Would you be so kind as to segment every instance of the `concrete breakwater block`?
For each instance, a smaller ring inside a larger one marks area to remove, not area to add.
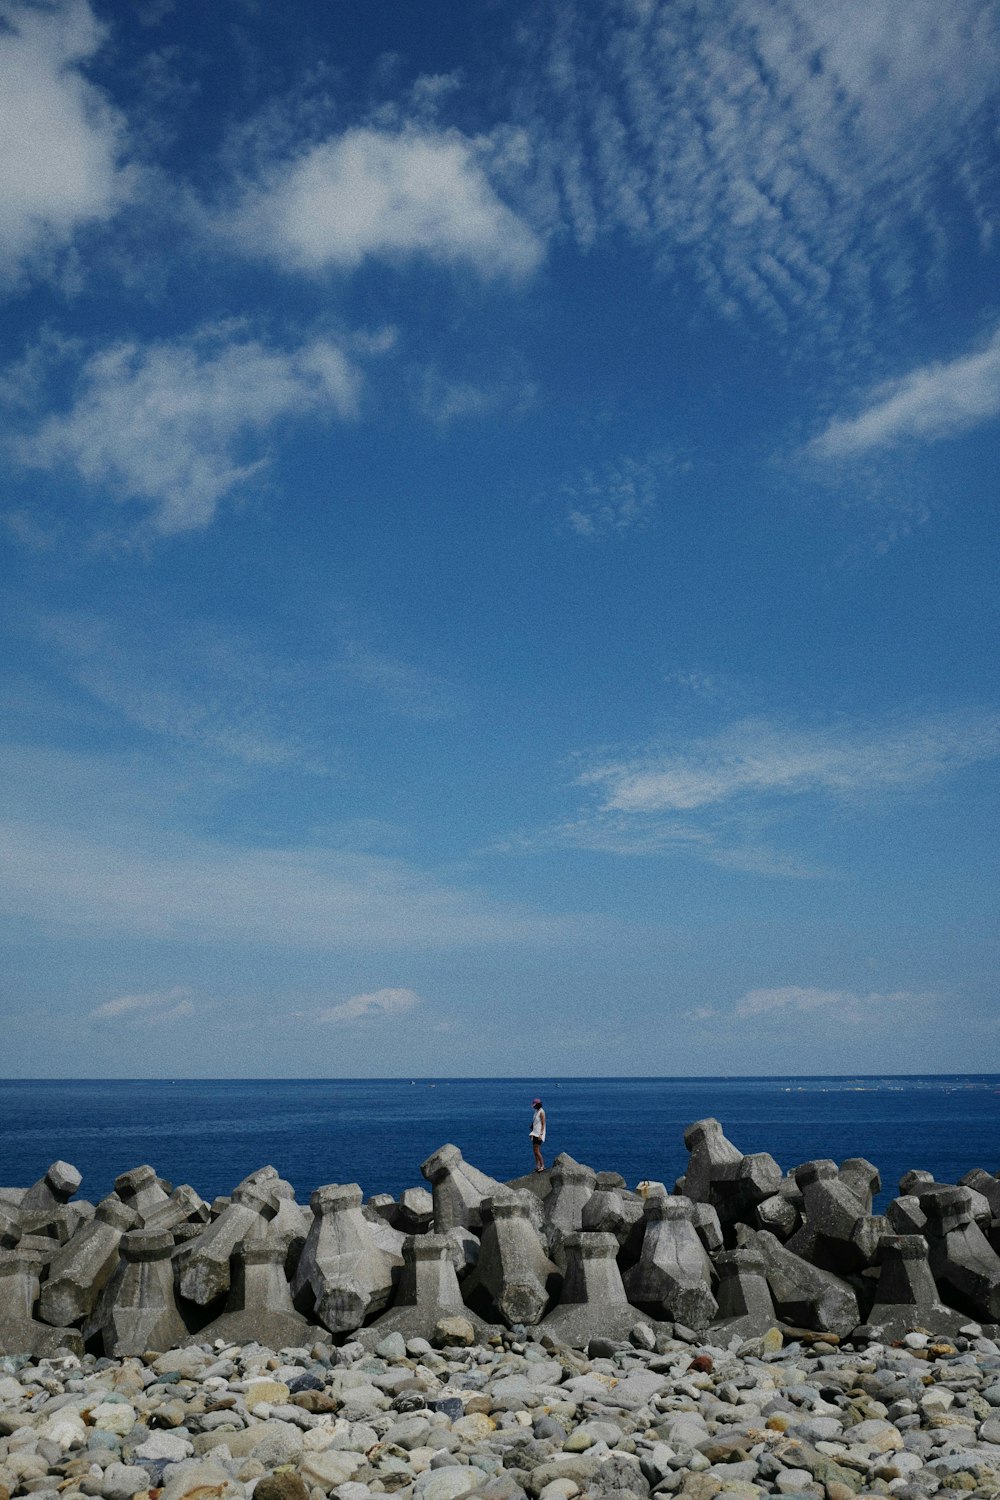
[[[1000,1320],[1000,1179],[972,1166],[959,1184],[939,1183],[921,1169],[906,1173],[884,1217],[871,1211],[882,1181],[876,1165],[863,1157],[808,1162],[783,1170],[767,1152],[744,1152],[727,1138],[720,1121],[707,1117],[685,1131],[689,1162],[673,1193],[653,1178],[630,1188],[621,1177],[560,1155],[548,1170],[504,1184],[477,1169],[454,1144],[444,1145],[419,1166],[428,1187],[364,1199],[358,1184],[328,1184],[315,1189],[306,1208],[274,1166],[260,1167],[210,1204],[187,1184],[174,1188],[148,1163],[120,1173],[113,1193],[96,1205],[81,1196],[82,1174],[59,1159],[29,1188],[0,1187],[0,1356],[37,1359],[84,1352],[120,1358],[208,1342],[286,1348],[422,1343],[439,1347],[530,1336],[576,1347],[654,1347],[672,1331],[726,1349],[764,1338],[769,1350],[785,1336],[857,1343],[957,1337],[972,1319],[989,1327]]]

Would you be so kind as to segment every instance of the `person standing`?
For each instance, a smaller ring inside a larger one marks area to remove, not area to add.
[[[541,1098],[536,1098],[532,1100],[533,1115],[530,1133],[535,1163],[535,1172],[539,1173],[545,1170],[545,1166],[541,1149],[546,1137],[546,1117]]]

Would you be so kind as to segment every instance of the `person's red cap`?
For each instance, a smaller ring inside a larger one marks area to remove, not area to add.
[[[532,1101],[532,1106],[537,1107],[541,1106],[542,1102],[541,1098],[534,1098]]]

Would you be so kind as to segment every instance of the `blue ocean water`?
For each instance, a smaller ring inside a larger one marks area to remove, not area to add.
[[[0,1080],[0,1186],[23,1186],[35,1181],[56,1156],[72,1162],[84,1173],[83,1195],[95,1200],[111,1190],[116,1174],[147,1161],[174,1183],[188,1182],[208,1199],[228,1192],[247,1173],[270,1162],[293,1184],[301,1202],[321,1183],[358,1181],[367,1194],[421,1184],[419,1165],[437,1146],[454,1141],[473,1164],[501,1180],[529,1171],[532,1165],[528,1134],[533,1094],[544,1097],[549,1120],[548,1162],[561,1150],[599,1169],[620,1171],[631,1185],[646,1177],[672,1183],[686,1162],[682,1131],[692,1120],[714,1114],[742,1151],[770,1151],[784,1169],[816,1157],[868,1156],[881,1170],[886,1202],[903,1172],[918,1166],[949,1182],[975,1166],[1000,1169],[1000,1075],[865,1078],[294,1080]]]

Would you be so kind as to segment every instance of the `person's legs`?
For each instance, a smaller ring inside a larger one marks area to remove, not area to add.
[[[533,1136],[531,1137],[535,1163],[535,1171],[540,1172],[544,1171],[544,1163],[541,1150],[541,1141],[539,1137]]]

